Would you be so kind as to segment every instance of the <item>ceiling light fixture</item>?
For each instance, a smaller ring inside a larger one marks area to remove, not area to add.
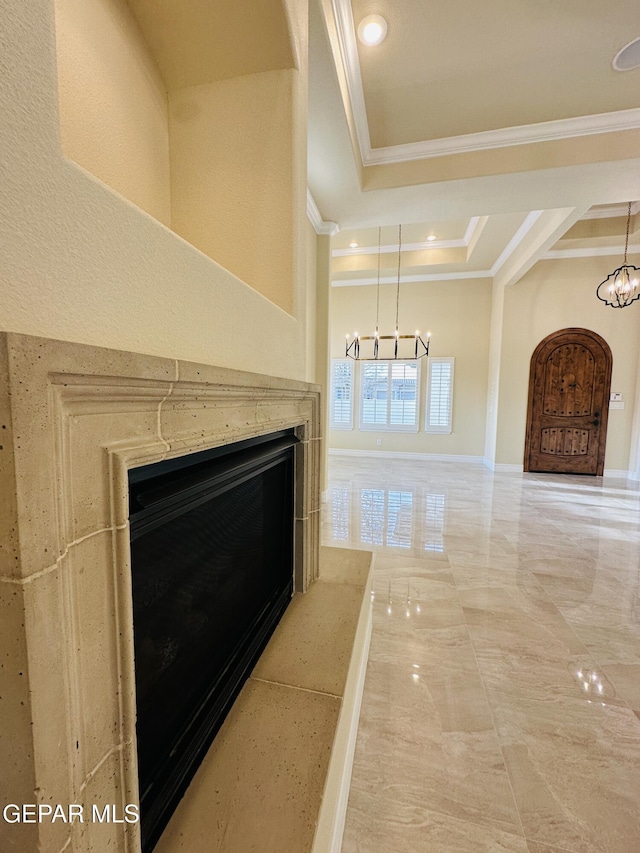
[[[347,333],[345,356],[354,360],[368,361],[416,360],[429,355],[430,331],[426,334],[426,344],[418,330],[414,334],[406,335],[399,335],[399,303],[402,237],[401,225],[398,225],[398,264],[397,275],[395,331],[393,335],[380,335],[379,328],[380,285],[381,241],[381,227],[379,227],[378,240],[377,299],[375,333],[370,336],[361,336],[358,332],[354,333],[353,341]],[[412,340],[414,345],[412,349],[413,355],[405,355],[400,353],[400,341]],[[381,356],[381,345],[383,341],[392,342],[391,346],[382,344],[382,348],[389,354]],[[361,356],[361,342],[372,342],[365,347]]]
[[[598,287],[596,291],[597,298],[612,307],[619,308],[626,307],[640,297],[640,268],[627,263],[627,257],[632,203],[628,202],[628,210],[623,265],[612,272]]]
[[[363,18],[358,26],[358,37],[363,44],[370,46],[378,45],[383,41],[387,33],[387,22],[382,16],[373,14]]]
[[[359,244],[356,241],[352,241],[349,243],[349,247],[352,248],[357,248]]]
[[[631,41],[618,51],[612,62],[613,68],[618,71],[628,71],[640,67],[640,36]]]
[[[430,242],[435,241],[437,238],[438,237],[434,234],[429,234],[426,239]]]

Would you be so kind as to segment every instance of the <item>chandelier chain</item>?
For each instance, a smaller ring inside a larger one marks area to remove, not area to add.
[[[627,260],[628,246],[630,226],[631,214],[631,209],[632,203],[628,201],[628,210],[626,232],[625,244],[624,255],[624,265],[627,265]]]
[[[376,331],[380,330],[379,329],[379,316],[380,294],[380,275],[381,253],[381,226],[379,226],[378,233],[378,246],[377,269],[377,297],[376,320]]]
[[[402,236],[402,226],[398,225],[398,259],[397,280],[396,303],[396,320],[395,327],[397,331],[399,327],[399,294],[400,280],[401,258]]]

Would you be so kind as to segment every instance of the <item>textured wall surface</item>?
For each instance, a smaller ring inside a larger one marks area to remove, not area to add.
[[[170,198],[168,117],[166,87],[125,0],[56,0],[55,7],[61,138],[64,154],[164,224],[171,226]]]
[[[0,199],[0,235],[1,329],[296,378],[305,378],[304,262],[294,265],[293,315],[287,313],[148,215],[65,158],[60,146],[53,0],[34,0],[26,5],[2,1],[0,36],[0,157],[2,192]],[[301,234],[305,212],[304,185],[302,181],[297,208],[290,214]],[[296,137],[296,159],[305,158],[304,139]]]

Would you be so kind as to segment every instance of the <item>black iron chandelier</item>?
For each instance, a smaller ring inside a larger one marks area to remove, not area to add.
[[[632,203],[628,202],[628,207],[626,233],[623,265],[612,272],[598,287],[596,291],[597,297],[611,307],[618,308],[626,307],[640,297],[640,268],[627,263],[627,259]]]
[[[381,226],[378,230],[377,304],[375,331],[373,335],[361,335],[356,331],[352,339],[346,334],[346,357],[356,360],[367,361],[417,360],[429,355],[430,332],[426,333],[426,343],[418,330],[413,334],[399,334],[399,302],[402,236],[402,226],[398,225],[398,259],[397,276],[395,332],[391,335],[381,335],[379,331],[380,285]],[[399,342],[404,340],[411,340],[415,343],[412,349],[413,355],[404,355],[399,353]],[[361,342],[366,343],[361,354]],[[380,342],[394,342],[389,345]]]

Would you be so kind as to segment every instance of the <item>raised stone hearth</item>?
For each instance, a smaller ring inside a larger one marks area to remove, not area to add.
[[[126,803],[137,803],[134,673],[127,492],[128,468],[291,427],[301,441],[296,447],[295,589],[302,593],[318,575],[320,402],[318,386],[185,362],[4,333],[0,337],[0,639],[2,688],[0,694],[1,799],[3,803],[83,804],[86,814],[93,804],[113,804],[120,819]],[[0,848],[4,851],[135,851],[140,848],[137,824],[48,821],[38,824],[0,824]]]

